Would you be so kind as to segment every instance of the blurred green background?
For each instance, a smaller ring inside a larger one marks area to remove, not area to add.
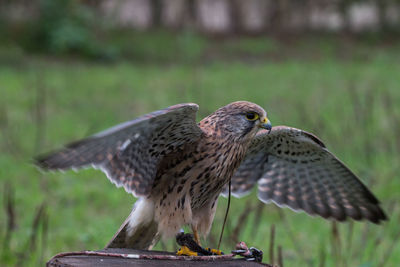
[[[351,15],[355,7],[369,14],[364,1],[338,1],[337,12],[344,16],[341,24],[288,23],[297,11],[315,18],[313,5],[324,1],[310,1],[300,8],[296,1],[283,1],[286,5],[254,0],[247,4],[263,7],[263,25],[253,28],[246,26],[244,11],[233,12],[236,17],[228,19],[230,23],[212,27],[201,16],[213,14],[218,18],[224,18],[224,9],[210,1],[202,1],[214,8],[205,10],[197,1],[170,1],[191,4],[181,10],[179,24],[170,24],[163,15],[168,5],[168,1],[121,1],[139,5],[130,14],[144,14],[143,3],[148,3],[152,16],[145,24],[134,19],[120,20],[127,14],[118,12],[111,17],[109,10],[119,10],[105,1],[42,0],[38,1],[4,1],[0,2],[0,165],[0,266],[40,266],[58,252],[102,249],[129,213],[135,200],[122,189],[115,188],[99,170],[59,173],[42,173],[31,164],[34,156],[97,132],[116,124],[177,103],[194,102],[200,105],[198,120],[224,105],[239,100],[252,101],[266,108],[273,125],[287,125],[313,132],[368,185],[380,200],[391,220],[379,226],[364,222],[335,223],[271,205],[260,204],[255,193],[241,199],[233,199],[222,246],[223,251],[230,251],[239,240],[264,251],[264,262],[271,262],[271,227],[275,228],[274,257],[276,263],[278,245],[282,248],[284,266],[395,266],[400,260],[399,196],[400,188],[400,42],[397,25],[383,15],[381,10],[398,10],[398,1],[384,1],[387,6],[381,7],[380,2],[370,1],[377,15],[360,26]],[[227,201],[221,198],[211,234],[205,243],[215,247],[218,239]],[[251,9],[238,1],[215,1],[237,11]],[[177,245],[172,240],[159,243],[155,249],[174,250]]]

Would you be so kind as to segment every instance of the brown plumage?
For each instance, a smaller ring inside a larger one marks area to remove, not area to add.
[[[176,235],[183,225],[190,225],[195,234],[207,235],[213,220],[219,196],[231,177],[233,194],[239,196],[248,192],[257,181],[259,182],[259,198],[265,202],[273,201],[274,203],[341,221],[349,217],[359,220],[364,218],[376,223],[387,218],[379,206],[379,202],[348,168],[329,152],[318,138],[301,130],[282,126],[271,129],[264,110],[256,104],[241,101],[232,103],[219,109],[196,125],[195,116],[198,106],[194,104],[180,104],[147,115],[133,121],[124,123],[86,139],[74,143],[59,151],[37,158],[37,164],[46,169],[65,169],[92,166],[105,172],[111,181],[139,198],[131,214],[111,241],[108,247],[127,247],[141,249],[151,248],[158,240],[160,236],[169,237]]]

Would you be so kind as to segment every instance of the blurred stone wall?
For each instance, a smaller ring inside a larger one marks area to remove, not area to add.
[[[177,30],[188,28],[210,34],[256,34],[272,32],[337,31],[359,32],[384,30],[390,28],[400,28],[400,0],[97,0],[79,0],[83,4],[89,5],[98,10],[100,14],[119,26],[140,30],[145,30],[159,26]],[[0,0],[0,13],[15,19],[24,19],[34,15],[35,7],[39,1],[16,0],[10,1]]]

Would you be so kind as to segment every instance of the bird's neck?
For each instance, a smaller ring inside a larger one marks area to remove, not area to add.
[[[236,144],[248,145],[251,140],[248,136],[244,136],[236,133],[232,131],[232,127],[227,127],[224,122],[221,122],[218,117],[218,114],[212,114],[200,121],[198,125],[209,138],[224,139],[228,140]]]
[[[199,123],[200,128],[202,129],[205,135],[204,143],[200,144],[201,150],[206,151],[212,154],[216,154],[220,155],[216,161],[220,161],[229,162],[228,170],[235,170],[239,165],[246,155],[247,149],[252,139],[246,138],[242,138],[242,136],[236,134],[231,132],[221,125],[218,124],[216,119],[212,118],[212,114],[204,119]]]

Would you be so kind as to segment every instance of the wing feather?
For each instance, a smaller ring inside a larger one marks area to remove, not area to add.
[[[165,155],[187,144],[194,143],[200,138],[202,131],[196,123],[195,119],[198,108],[197,104],[179,104],[162,110],[153,112],[131,121],[125,122],[82,140],[66,145],[63,149],[37,157],[34,162],[41,168],[51,170],[58,170],[75,169],[87,167],[92,167],[102,170],[112,182],[119,187],[123,186],[127,192],[132,193],[137,196],[147,195],[151,187],[156,174],[157,165]]]
[[[349,217],[356,220],[367,219],[375,223],[387,219],[376,198],[360,180],[338,159],[330,152],[326,148],[322,141],[315,136],[302,130],[283,126],[274,127],[269,135],[267,131],[260,131],[253,141],[244,160],[232,178],[232,191],[234,196],[240,196],[249,192],[257,181],[258,183],[258,198],[265,203],[273,202],[280,206],[288,207],[297,211],[302,210],[312,215],[317,215],[342,221]]]

